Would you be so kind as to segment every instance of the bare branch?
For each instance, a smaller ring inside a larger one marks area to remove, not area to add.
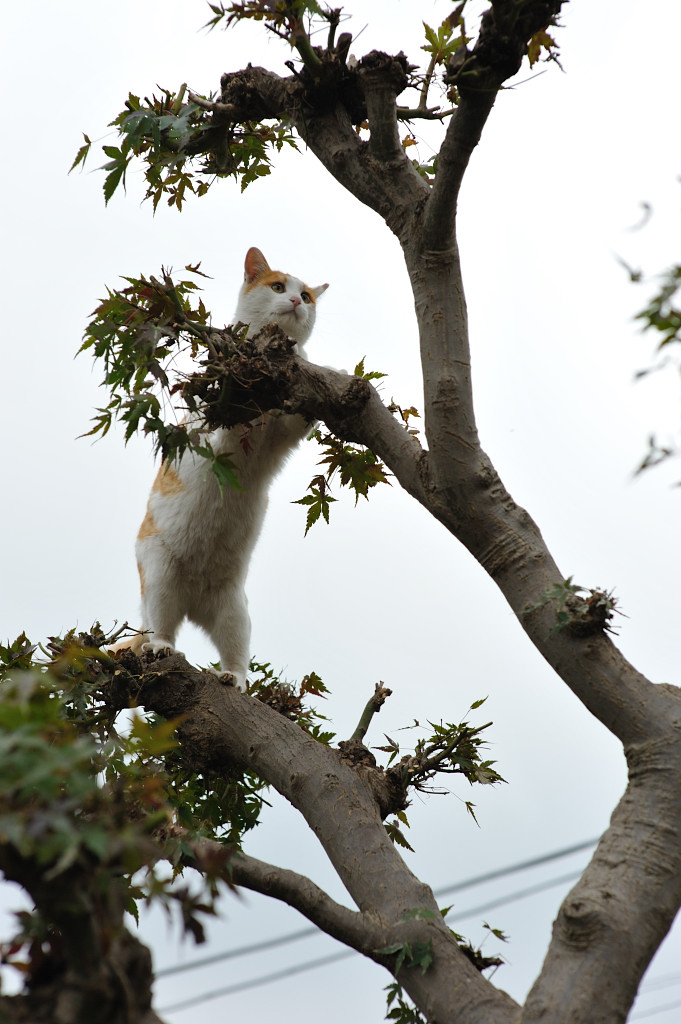
[[[231,880],[238,885],[282,901],[296,909],[325,933],[366,955],[370,955],[384,943],[385,935],[367,916],[343,906],[332,899],[310,879],[293,871],[280,868],[241,853],[236,855],[230,863]]]
[[[375,686],[375,692],[367,703],[365,707],[359,722],[350,739],[354,741],[362,741],[364,738],[374,715],[380,711],[387,698],[392,695],[392,691],[379,682]]]
[[[188,92],[189,100],[206,111],[223,114],[236,121],[239,116],[239,109],[232,104],[228,104],[215,101],[211,101],[190,91]]]

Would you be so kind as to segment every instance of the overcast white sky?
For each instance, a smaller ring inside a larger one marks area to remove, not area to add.
[[[186,81],[199,93],[217,89],[221,73],[253,61],[280,70],[289,53],[255,27],[210,34],[200,31],[209,14],[204,0],[66,0],[37,8],[15,3],[6,9],[3,81],[6,156],[2,164],[4,302],[0,412],[3,464],[0,636],[13,638],[24,628],[34,641],[75,626],[136,619],[138,599],[133,544],[155,468],[146,441],[77,439],[104,398],[88,356],[73,360],[89,313],[117,276],[200,262],[208,274],[204,298],[218,324],[231,320],[247,247],[259,245],[273,266],[330,287],[320,304],[309,355],[323,364],[352,368],[359,358],[388,374],[384,397],[421,406],[414,309],[397,243],[374,214],[360,207],[305,154],[284,153],[273,175],[245,191],[225,181],[178,213],[141,203],[139,173],[105,210],[96,153],[83,174],[65,175],[85,132],[102,142],[130,90],[141,95]],[[630,320],[651,290],[631,287],[616,256],[653,272],[679,259],[678,44],[681,12],[675,2],[566,4],[560,40],[564,73],[552,65],[500,96],[464,183],[460,205],[461,236],[481,439],[511,492],[536,518],[565,575],[587,586],[614,587],[627,617],[620,620],[622,650],[653,680],[679,682],[678,512],[680,465],[631,479],[651,431],[668,438],[679,420],[678,381],[673,372],[633,385],[634,372],[651,361],[652,345]],[[462,782],[450,797],[415,801],[410,813],[411,868],[436,888],[598,836],[624,786],[625,766],[619,745],[579,705],[532,648],[498,593],[466,552],[407,495],[386,486],[355,510],[348,498],[335,504],[331,529],[321,523],[304,539],[304,510],[294,504],[315,472],[315,451],[309,445],[287,467],[272,491],[268,522],[254,559],[249,586],[254,653],[295,678],[314,668],[334,692],[324,707],[341,737],[349,734],[378,678],[395,691],[368,740],[373,745],[415,719],[460,720],[473,700],[489,696],[478,720],[494,719],[490,749],[508,786],[472,792]],[[387,973],[357,957],[166,1016],[173,1024],[234,1018],[302,1024],[382,1020]],[[541,965],[553,917],[569,883],[457,922],[455,914],[580,868],[583,854],[455,895],[454,926],[480,943],[483,919],[511,935],[495,982],[521,1000]],[[285,934],[307,924],[294,912],[257,897],[226,895],[207,947],[195,951],[158,917],[143,925],[160,968]],[[357,57],[375,47],[420,59],[421,19],[438,25],[452,4],[432,1],[359,0],[350,4]],[[158,980],[157,1007],[337,952],[334,941],[318,936],[279,949]],[[312,838],[290,810],[276,802],[246,847],[253,855],[307,872],[337,898],[345,897]],[[635,1015],[681,999],[681,932],[677,926],[648,972],[650,981],[677,973],[675,986],[643,990]],[[179,645],[194,662],[213,660],[212,647],[188,629]],[[480,828],[465,814],[463,799],[476,801]],[[652,203],[653,217],[640,232],[641,202]],[[677,1022],[679,1008],[654,1015],[658,1024]]]

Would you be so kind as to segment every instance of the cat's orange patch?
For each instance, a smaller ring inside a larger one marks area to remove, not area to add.
[[[145,580],[143,567],[139,561],[137,561],[137,566],[140,582],[140,588],[141,596],[144,597],[145,591]]]
[[[147,512],[138,532],[138,540],[144,540],[160,531],[155,522],[151,509],[147,508]]]
[[[269,271],[257,277],[252,281],[245,285],[245,293],[249,292],[254,288],[260,286],[267,286],[277,282],[286,286],[287,279],[287,275],[281,272],[273,271]]]
[[[270,286],[275,283],[281,283],[285,287],[287,286],[288,276],[282,272],[274,271],[269,271],[262,274],[249,283],[246,284],[244,288],[246,294],[256,287],[265,286]],[[313,289],[301,282],[302,286],[301,291],[305,291],[309,294],[311,304],[316,304],[316,299]]]
[[[183,490],[184,486],[177,473],[172,467],[165,462],[163,462],[153,483],[152,490],[160,493],[166,496],[177,493]]]

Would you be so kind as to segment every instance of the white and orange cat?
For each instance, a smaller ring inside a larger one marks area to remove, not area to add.
[[[228,454],[236,466],[242,490],[220,489],[206,459],[186,453],[177,464],[160,466],[150,495],[146,515],[138,534],[136,551],[141,587],[142,634],[117,646],[152,652],[174,649],[177,630],[185,618],[201,626],[211,637],[219,653],[222,672],[231,676],[235,685],[244,690],[250,655],[250,622],[245,586],[250,559],[264,520],[269,485],[289,455],[310,428],[304,417],[273,411],[252,422],[246,452],[240,443],[243,426],[213,431],[207,436],[215,454]],[[316,302],[329,285],[310,288],[297,278],[271,269],[260,250],[250,247],[245,260],[245,275],[234,318],[247,325],[251,337],[268,324],[277,324],[295,343],[300,356],[315,324]]]

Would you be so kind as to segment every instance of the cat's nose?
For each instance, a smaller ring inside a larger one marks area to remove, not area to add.
[[[296,295],[292,295],[294,296],[290,296],[290,300],[293,306],[294,310],[301,304],[301,298]]]

